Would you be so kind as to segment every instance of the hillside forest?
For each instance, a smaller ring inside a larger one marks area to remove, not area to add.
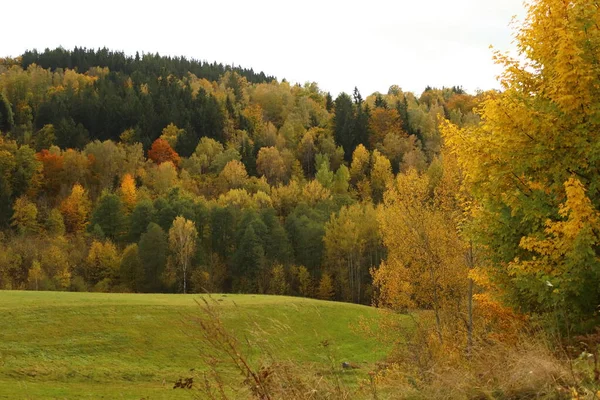
[[[396,311],[429,310],[437,342],[444,343],[444,336],[461,337],[469,350],[476,340],[488,341],[530,318],[539,318],[560,333],[588,332],[596,327],[600,290],[600,162],[597,134],[600,130],[599,15],[595,2],[537,0],[528,5],[526,21],[515,31],[516,59],[498,50],[493,57],[505,70],[499,78],[502,90],[467,94],[459,87],[427,88],[420,95],[395,87],[363,97],[358,89],[332,97],[315,83],[293,84],[245,68],[149,54],[131,56],[104,49],[26,51],[21,57],[0,60],[0,287],[6,289],[191,293],[206,292],[282,294],[375,305]]]
[[[3,59],[0,64],[0,228],[0,287],[7,289],[150,292],[222,292],[287,294],[372,304],[374,289],[370,271],[389,255],[378,220],[388,185],[412,172],[428,178],[428,192],[434,192],[442,180],[441,138],[437,120],[444,117],[463,127],[480,121],[473,111],[485,94],[468,95],[459,88],[426,89],[420,96],[395,87],[363,98],[358,90],[332,98],[314,83],[296,86],[247,69],[147,54],[130,57],[118,52],[77,48],[70,50],[27,51],[16,59]]]
[[[600,293],[600,13],[596,0],[531,0],[523,23],[514,30],[515,54],[493,50],[494,61],[504,70],[498,78],[501,89],[467,93],[459,86],[426,89],[419,95],[391,85],[386,93],[361,94],[358,88],[332,97],[315,83],[295,84],[247,68],[151,54],[130,55],[106,49],[64,48],[26,51],[19,57],[0,59],[0,289],[154,293],[243,293],[299,296],[377,306],[381,311],[375,325],[364,320],[352,328],[382,341],[390,350],[386,365],[373,371],[364,387],[374,390],[383,382],[409,398],[499,398],[598,398],[600,391],[600,334],[598,312]],[[213,345],[219,327],[205,335]],[[231,350],[229,335],[220,344]]]

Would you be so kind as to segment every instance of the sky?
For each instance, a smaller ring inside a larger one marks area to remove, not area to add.
[[[490,45],[499,50],[513,50],[513,29],[510,24],[512,17],[523,20],[524,8],[521,0],[400,0],[338,1],[326,0],[280,1],[268,0],[191,1],[173,0],[164,2],[121,0],[105,0],[98,2],[30,0],[6,2],[3,6],[2,31],[0,38],[0,56],[18,56],[26,50],[62,47],[69,49],[77,46],[91,48],[105,47],[131,54],[142,52],[178,56],[238,65],[267,73],[294,83],[317,82],[320,88],[335,95],[343,91],[350,93],[356,85],[364,96],[378,91],[384,94],[393,83],[405,90],[420,93],[428,85],[436,87],[458,85],[470,92],[500,87],[495,79],[501,69],[493,64]]]

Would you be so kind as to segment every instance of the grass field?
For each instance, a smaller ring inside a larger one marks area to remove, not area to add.
[[[191,391],[171,388],[176,380],[190,375],[190,369],[202,369],[199,354],[202,348],[189,336],[195,328],[189,321],[202,312],[194,300],[199,295],[120,294],[42,292],[0,291],[0,399],[193,399]],[[362,306],[289,297],[249,295],[215,295],[226,323],[240,333],[255,323],[266,329],[277,325],[277,333],[268,336],[274,355],[279,358],[312,365],[322,364],[323,368],[332,364],[320,343],[327,339],[336,362],[349,361],[364,365],[355,375],[366,374],[371,364],[383,357],[385,353],[374,340],[364,337],[353,329],[360,317],[377,317],[374,309]]]

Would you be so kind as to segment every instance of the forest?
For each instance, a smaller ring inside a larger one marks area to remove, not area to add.
[[[220,292],[288,294],[371,304],[374,290],[370,269],[379,266],[389,253],[377,222],[377,210],[383,206],[386,187],[398,176],[413,170],[430,178],[432,191],[442,176],[441,145],[438,118],[448,118],[462,127],[479,122],[473,110],[485,94],[468,95],[459,87],[437,89],[427,88],[419,97],[392,85],[387,94],[375,93],[363,99],[358,89],[333,98],[314,83],[295,85],[246,69],[143,54],[132,57],[111,50],[61,49],[26,52],[16,59],[3,59],[0,64],[0,147],[2,152],[0,214],[0,288],[11,289],[138,292]]]

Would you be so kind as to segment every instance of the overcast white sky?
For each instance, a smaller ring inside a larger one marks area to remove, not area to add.
[[[26,49],[82,46],[90,48],[106,47],[132,54],[136,51],[185,56],[253,68],[292,82],[317,81],[321,89],[337,94],[341,91],[351,92],[356,85],[364,96],[376,91],[387,92],[389,85],[396,84],[406,90],[421,92],[427,85],[436,86],[462,85],[467,90],[496,88],[499,69],[492,63],[490,45],[501,50],[511,50],[513,32],[509,25],[512,16],[524,17],[523,0],[375,0],[351,1],[305,0],[300,1],[270,0],[155,1],[108,0],[93,2],[65,0],[59,2],[31,0],[27,1],[9,1],[2,5],[2,33],[0,37],[0,56],[18,56]]]

